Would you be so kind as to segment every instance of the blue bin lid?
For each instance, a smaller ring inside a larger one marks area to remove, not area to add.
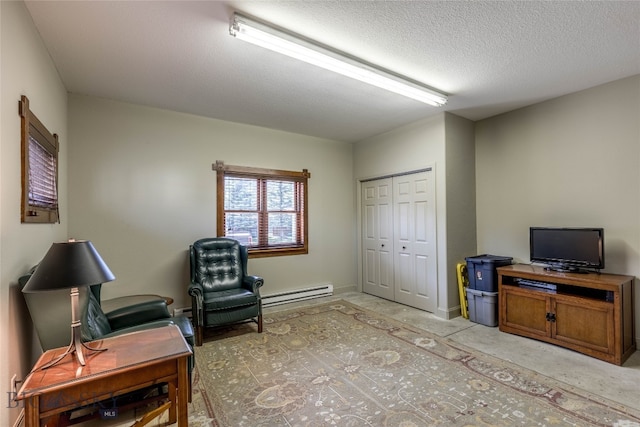
[[[467,257],[464,259],[468,262],[479,263],[494,263],[498,262],[507,263],[511,263],[513,259],[512,257],[500,256],[496,255],[484,254],[483,255],[479,255],[472,257]]]

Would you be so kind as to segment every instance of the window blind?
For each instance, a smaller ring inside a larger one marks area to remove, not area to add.
[[[29,191],[28,196],[30,205],[40,207],[51,209],[58,209],[58,203],[56,176],[57,176],[55,156],[41,146],[35,138],[29,135]]]

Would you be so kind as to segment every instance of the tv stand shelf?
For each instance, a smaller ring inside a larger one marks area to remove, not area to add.
[[[633,276],[592,273],[566,273],[547,270],[541,267],[523,264],[515,264],[497,268],[499,292],[499,329],[504,332],[511,333],[559,345],[620,366],[636,350],[633,305]],[[527,279],[556,285],[558,290],[538,289],[527,286],[519,286],[518,279]]]

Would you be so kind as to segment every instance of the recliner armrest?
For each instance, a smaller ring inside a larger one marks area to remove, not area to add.
[[[194,282],[190,282],[189,286],[188,287],[188,294],[193,297],[198,296],[202,297],[204,293],[204,289],[202,285],[198,283]]]
[[[244,277],[243,284],[244,287],[251,290],[254,293],[258,293],[258,289],[264,284],[264,281],[262,277],[250,275],[248,275]]]
[[[115,330],[110,333],[103,335],[98,339],[102,339],[120,335],[144,330],[153,329],[170,325],[175,325],[171,318],[167,319],[161,319],[154,321],[142,324],[134,325],[120,329],[121,330]]]
[[[120,329],[132,327],[144,323],[165,319],[169,319],[171,316],[167,307],[166,301],[162,300],[152,300],[120,308],[104,314],[108,320],[112,330],[116,331]]]
[[[204,312],[203,307],[204,293],[204,289],[202,285],[198,283],[191,281],[188,287],[188,293],[192,298],[192,317],[196,325],[203,325],[204,321]]]

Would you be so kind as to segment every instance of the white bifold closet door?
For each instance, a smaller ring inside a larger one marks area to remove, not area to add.
[[[435,201],[435,184],[432,169],[408,174],[362,182],[362,205],[363,291],[387,299],[432,312],[436,312],[437,302],[437,263]]]

